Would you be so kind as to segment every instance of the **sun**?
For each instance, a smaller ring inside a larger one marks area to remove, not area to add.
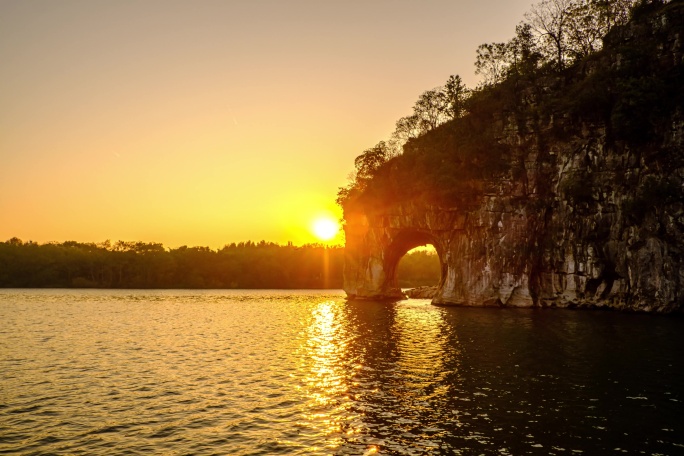
[[[329,217],[322,217],[316,219],[313,223],[311,228],[314,235],[319,239],[323,241],[327,241],[331,239],[336,236],[340,228],[339,223],[335,220]]]

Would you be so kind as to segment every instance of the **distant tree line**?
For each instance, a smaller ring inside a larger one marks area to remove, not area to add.
[[[0,242],[0,288],[172,288],[303,289],[342,288],[344,248],[313,244],[301,246],[283,245],[264,241],[233,243],[215,251],[207,247],[182,247],[167,250],[161,243],[125,242],[80,243],[72,241],[42,244],[13,238],[5,242]],[[439,265],[436,256],[426,257],[426,252],[417,252],[406,255],[400,266],[400,277],[413,286],[437,284],[439,278]],[[426,269],[422,267],[430,258],[436,264]]]

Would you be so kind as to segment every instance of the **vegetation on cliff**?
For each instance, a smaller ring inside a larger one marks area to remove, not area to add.
[[[682,103],[684,95],[680,66],[658,60],[658,49],[663,43],[658,33],[631,38],[636,22],[650,29],[649,20],[669,8],[681,8],[682,0],[545,0],[533,6],[508,43],[485,43],[477,49],[476,70],[484,79],[476,89],[465,88],[459,76],[451,76],[444,86],[425,92],[415,104],[412,115],[400,119],[390,139],[379,143],[357,157],[350,184],[339,192],[338,201],[347,212],[358,206],[381,209],[401,201],[416,200],[451,207],[467,208],[478,204],[478,198],[489,191],[487,184],[507,177],[526,187],[525,152],[534,147],[547,156],[537,157],[536,166],[554,168],[553,143],[581,134],[589,126],[605,130],[607,147],[642,147],[663,137],[669,118]],[[663,182],[651,183],[632,204],[635,217],[643,217],[653,192],[671,200],[681,198],[681,183],[673,177],[665,177]],[[579,200],[592,196],[591,180],[578,174],[574,183],[563,188],[569,197]],[[534,193],[542,195],[552,192],[539,178]],[[663,166],[679,166],[673,160]]]

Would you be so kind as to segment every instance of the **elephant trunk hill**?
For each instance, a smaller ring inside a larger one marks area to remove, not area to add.
[[[443,273],[433,303],[473,306],[602,308],[667,313],[684,309],[684,156],[683,61],[684,2],[674,1],[643,12],[605,37],[602,49],[560,71],[514,75],[473,92],[466,113],[405,144],[403,154],[382,163],[364,189],[343,200],[346,237],[344,287],[350,299],[402,298],[396,275],[397,263],[410,248],[432,243],[439,254]]]

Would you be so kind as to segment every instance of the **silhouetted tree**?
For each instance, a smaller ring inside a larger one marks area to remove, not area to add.
[[[418,120],[418,126],[421,134],[424,134],[436,128],[448,120],[447,109],[447,101],[441,87],[436,88],[423,92],[414,105],[414,115]]]
[[[390,140],[396,148],[401,149],[405,143],[411,139],[416,138],[422,134],[422,128],[421,130],[420,120],[416,114],[400,118],[396,123],[395,130],[392,134]]]
[[[449,119],[457,119],[463,116],[466,111],[466,102],[470,92],[463,83],[460,75],[451,75],[448,79],[443,89],[444,105],[444,109],[446,114]]]
[[[508,68],[508,64],[506,56],[506,43],[485,43],[478,47],[476,53],[475,72],[483,77],[483,85],[492,85],[500,83],[503,79]]]
[[[562,70],[565,66],[567,58],[568,42],[570,33],[572,0],[545,0],[533,6],[531,10],[526,15],[527,20],[532,28],[540,38],[541,49],[550,61],[554,61],[557,70]]]

